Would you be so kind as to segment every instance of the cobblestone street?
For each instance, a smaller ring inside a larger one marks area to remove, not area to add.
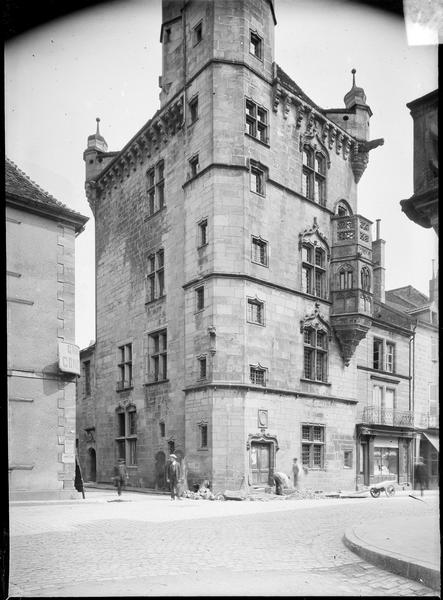
[[[185,500],[173,503],[165,496],[156,497],[128,493],[122,497],[126,502],[110,502],[114,495],[96,502],[63,505],[11,506],[10,596],[196,595],[315,595],[436,596],[435,592],[418,583],[382,570],[364,561],[344,546],[342,539],[346,527],[382,517],[400,516],[405,518],[421,515],[435,515],[437,528],[438,497],[430,498],[426,503],[403,497],[374,499],[252,502],[216,502]]]

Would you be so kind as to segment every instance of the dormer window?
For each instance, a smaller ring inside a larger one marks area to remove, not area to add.
[[[302,192],[305,197],[323,206],[326,206],[326,157],[320,152],[316,151],[309,146],[305,146],[302,153],[303,157],[302,186]]]

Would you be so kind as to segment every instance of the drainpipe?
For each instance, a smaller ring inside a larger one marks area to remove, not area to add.
[[[413,414],[414,432],[415,430],[415,334],[417,325],[417,321],[411,329],[411,335],[409,339],[409,411]],[[412,465],[411,474],[412,488],[414,489],[415,485],[414,474],[414,463],[419,450],[419,438],[414,436],[412,451]]]

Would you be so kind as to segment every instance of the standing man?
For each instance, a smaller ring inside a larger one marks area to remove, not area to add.
[[[122,489],[127,482],[129,478],[126,468],[125,461],[124,459],[118,459],[118,463],[114,467],[114,472],[113,476],[114,484],[117,488],[118,494],[120,496],[122,492]]]
[[[171,495],[171,501],[176,499],[181,500],[178,494],[178,485],[180,478],[180,466],[177,461],[177,457],[174,453],[170,455],[170,460],[168,463],[166,472],[167,482],[169,483]]]
[[[427,470],[422,458],[421,456],[414,466],[414,477],[416,486],[420,487],[421,496],[425,495],[424,494],[424,488],[427,487]]]

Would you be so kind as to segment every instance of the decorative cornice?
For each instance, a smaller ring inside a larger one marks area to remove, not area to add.
[[[303,245],[309,237],[315,236],[326,246],[328,253],[328,258],[330,253],[330,246],[328,242],[327,236],[320,231],[319,226],[317,222],[317,218],[314,216],[313,225],[304,229],[299,235],[299,249],[301,249]],[[314,241],[314,245],[317,245],[317,242]]]

